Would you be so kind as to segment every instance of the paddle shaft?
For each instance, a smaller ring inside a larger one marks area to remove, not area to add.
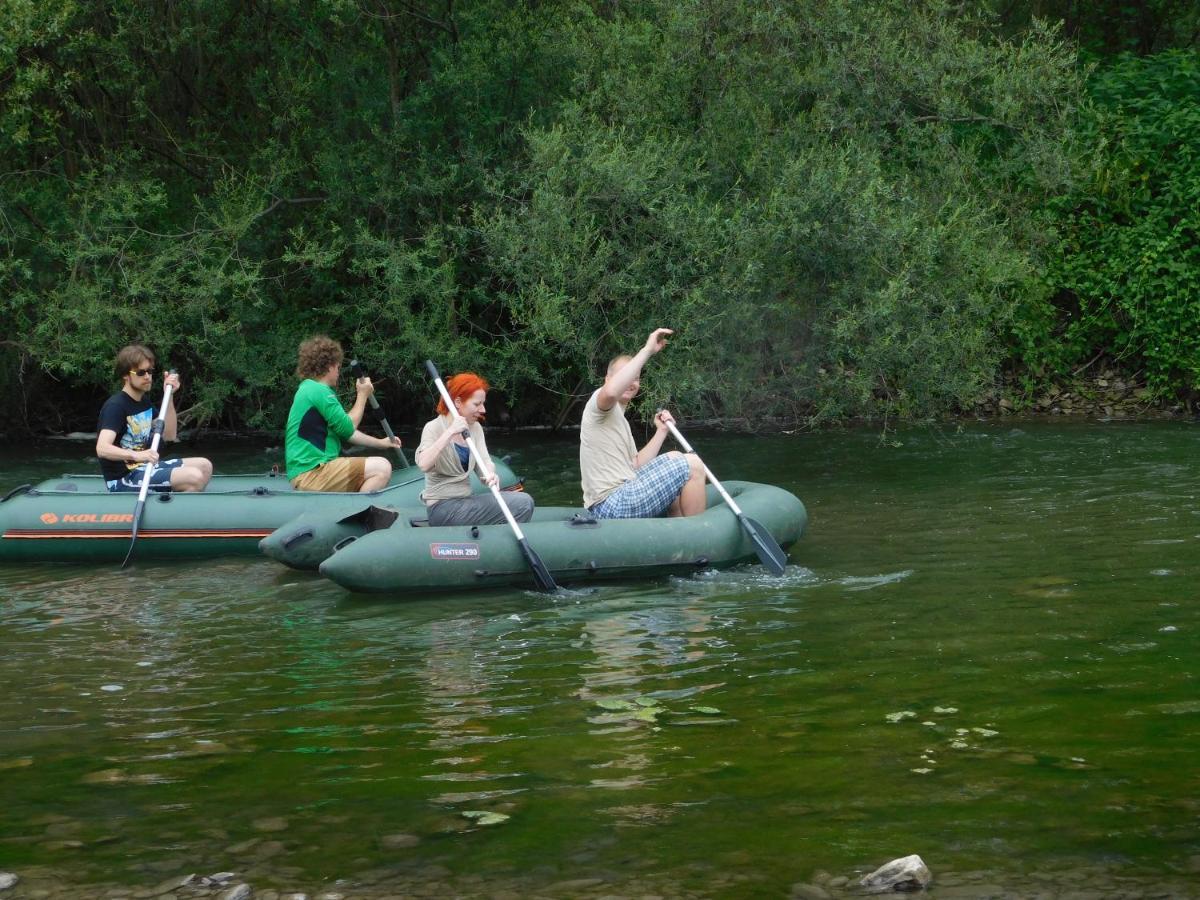
[[[743,515],[742,511],[720,482],[711,471],[701,457],[697,456],[708,480],[718,491],[731,510],[739,517]],[[674,439],[686,453],[695,454],[694,450],[688,442],[678,430],[673,422],[667,422],[667,426]]]
[[[152,462],[147,462],[134,512],[131,530],[131,543],[125,559],[122,564],[122,568],[126,567],[131,559],[137,538],[138,528],[148,493],[150,483],[156,464]],[[165,425],[165,418],[173,389],[171,385],[165,385],[164,394],[157,419],[152,423],[150,450],[156,453],[160,445],[160,441]]]
[[[713,484],[737,519],[743,530],[750,539],[760,560],[773,574],[780,575],[785,571],[787,562],[786,554],[766,529],[746,516],[724,487],[698,455],[708,482]],[[667,421],[667,426],[675,440],[687,453],[695,455],[695,451],[677,429],[673,422]]]
[[[386,417],[382,412],[379,401],[372,392],[368,397],[368,401],[380,421],[382,427],[389,440],[395,440],[395,435]],[[356,377],[368,377],[364,367],[356,360],[351,360],[351,367]],[[392,447],[405,468],[410,466],[405,454],[400,447]]]
[[[165,418],[173,389],[169,384],[164,389],[164,396],[159,411],[158,417],[152,425],[152,432],[149,450],[157,453],[165,424]],[[139,493],[138,504],[144,504],[147,496],[152,475],[156,467],[156,463],[147,463]],[[135,515],[135,530],[137,523]]]

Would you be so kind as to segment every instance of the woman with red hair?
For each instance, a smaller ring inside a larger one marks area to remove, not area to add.
[[[489,483],[496,483],[495,469],[488,453],[481,423],[484,418],[488,383],[475,373],[465,372],[453,376],[446,381],[447,391],[454,403],[455,410],[449,410],[441,399],[437,406],[438,417],[425,424],[416,454],[416,464],[426,474],[426,486],[420,497],[426,505],[430,526],[499,524],[506,520],[493,494],[472,495],[469,476],[474,464],[463,433],[468,431],[489,473]],[[534,509],[534,499],[524,492],[504,492],[502,496],[517,522],[529,522]]]

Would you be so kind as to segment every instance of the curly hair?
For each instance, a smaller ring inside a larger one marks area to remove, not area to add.
[[[445,382],[447,390],[453,400],[458,401],[464,401],[479,390],[487,391],[490,386],[487,381],[477,374],[470,372],[465,372],[454,375]],[[440,415],[447,415],[449,411],[443,400],[439,399],[436,409]]]
[[[136,368],[144,361],[152,367],[156,365],[156,358],[153,352],[146,346],[139,344],[129,344],[118,351],[114,365],[114,373],[117,381],[122,381],[132,370]]]
[[[317,379],[325,375],[331,366],[341,364],[344,354],[340,343],[325,335],[317,335],[302,342],[299,347],[296,374],[301,378]]]

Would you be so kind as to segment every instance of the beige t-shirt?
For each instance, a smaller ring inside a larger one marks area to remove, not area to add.
[[[442,500],[463,498],[471,495],[472,491],[469,479],[470,471],[463,467],[453,441],[449,441],[437,457],[432,470],[426,473],[426,485],[420,497],[425,504],[434,505]],[[424,426],[417,454],[418,458],[446,432],[449,422],[446,417],[438,416]],[[477,422],[470,426],[470,435],[486,466],[491,470],[491,463],[481,425]],[[476,465],[473,457],[469,461],[471,468]]]
[[[581,423],[580,465],[584,507],[589,508],[605,499],[616,489],[636,476],[634,464],[637,450],[623,405],[616,403],[607,411],[599,409],[597,389],[585,406]]]

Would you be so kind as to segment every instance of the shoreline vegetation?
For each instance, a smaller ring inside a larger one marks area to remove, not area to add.
[[[1004,386],[985,393],[970,407],[936,418],[940,422],[1045,420],[1057,418],[1111,421],[1163,419],[1190,419],[1200,415],[1200,406],[1193,398],[1159,398],[1137,373],[1129,376],[1108,365],[1097,365],[1089,372],[1054,380],[1030,395],[1017,377],[1009,378]],[[803,421],[767,419],[754,422],[716,417],[689,421],[691,427],[745,434],[772,433],[801,433],[811,430]],[[180,431],[179,441],[185,443],[201,440],[227,439],[278,440],[281,432],[273,429],[203,427]],[[499,431],[569,433],[577,430],[577,425],[510,425],[491,423]],[[64,433],[39,435],[46,440],[87,443],[96,441],[96,433],[91,431],[73,431]],[[823,427],[860,427],[888,429],[896,424],[872,419],[848,419],[827,423]]]
[[[708,422],[824,424],[913,421],[985,411],[1038,411],[1191,409],[1200,383],[1200,155],[1200,110],[1194,102],[1200,9],[1181,0],[953,4],[945,0],[776,3],[562,0],[524,5],[492,0],[295,4],[285,9],[220,0],[148,9],[12,0],[0,31],[0,431],[17,435],[89,429],[117,347],[139,340],[183,374],[183,426],[272,431],[283,424],[298,341],[327,332],[367,364],[393,417],[409,422],[427,407],[427,386],[410,361],[433,357],[446,371],[479,370],[509,402],[512,424],[563,426],[609,357],[660,325],[677,331],[647,377],[647,400]],[[1133,384],[1133,399],[1096,379],[1097,359],[1113,359],[1111,383]]]

